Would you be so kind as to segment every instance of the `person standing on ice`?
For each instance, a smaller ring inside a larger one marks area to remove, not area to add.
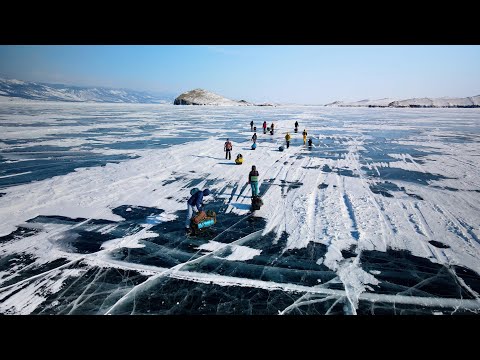
[[[308,134],[306,130],[304,128],[303,134],[302,132],[303,136],[303,141],[304,145],[306,145],[306,141],[307,137]]]
[[[291,137],[289,133],[288,131],[285,136],[287,150],[289,147]]]
[[[252,169],[249,174],[248,180],[248,184],[252,185],[251,186],[252,192],[252,197],[258,196],[259,192],[258,179],[259,174],[257,170],[255,164],[254,166],[253,164]]]
[[[256,143],[257,138],[257,134],[255,133],[254,133],[251,139],[253,142],[254,143]]]
[[[253,130],[253,128],[254,124],[253,119],[250,123],[251,129],[252,132]]]
[[[266,134],[267,123],[265,120],[263,123],[263,133]]]
[[[227,140],[224,145],[224,150],[226,153],[226,157],[225,159],[231,160],[231,150],[233,149],[233,145],[232,144],[227,137]]]
[[[295,123],[295,131],[296,133],[299,125],[297,120]]]
[[[203,198],[204,196],[208,196],[210,193],[210,189],[206,189],[202,191],[199,190],[191,196],[187,202],[187,213],[185,223],[185,230],[188,235],[191,232],[190,223],[193,213],[194,208],[196,208],[198,212],[203,211]]]

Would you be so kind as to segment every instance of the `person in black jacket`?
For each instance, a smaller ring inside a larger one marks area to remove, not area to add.
[[[252,169],[249,174],[248,180],[248,184],[252,185],[251,186],[252,192],[252,196],[258,196],[259,192],[258,179],[259,174],[257,170],[255,164],[254,166],[253,164]]]

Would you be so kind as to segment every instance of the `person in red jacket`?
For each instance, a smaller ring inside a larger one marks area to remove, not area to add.
[[[231,142],[230,142],[228,138],[224,145],[224,150],[226,153],[226,159],[231,160],[231,151],[233,148],[233,146]]]

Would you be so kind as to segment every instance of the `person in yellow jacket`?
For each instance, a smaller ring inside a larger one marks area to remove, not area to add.
[[[303,134],[302,132],[303,136],[303,142],[305,146],[306,144],[307,136],[307,132],[304,128]]]
[[[289,147],[291,137],[289,133],[287,132],[285,136],[287,150]]]

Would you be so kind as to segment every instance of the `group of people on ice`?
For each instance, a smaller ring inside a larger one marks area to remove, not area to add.
[[[252,147],[253,151],[256,147],[256,144],[258,137],[256,133],[256,128],[254,125],[253,119],[250,123],[251,129],[254,133],[251,139],[252,143],[253,141]],[[272,136],[273,135],[275,126],[273,121],[269,128],[266,123],[268,122],[264,121],[262,126],[263,128],[263,132],[265,135],[268,130]],[[285,136],[286,145],[287,149],[289,148],[291,139],[291,135],[288,131]],[[306,145],[307,143],[307,138],[308,134],[305,128],[302,134],[303,140],[303,144]],[[297,133],[299,124],[296,120],[294,126],[294,132]],[[313,146],[313,140],[310,138],[308,141],[308,146],[311,147]],[[229,139],[227,139],[226,146],[228,142],[229,144]]]
[[[200,221],[209,221],[204,209],[203,198],[211,193],[209,189],[200,190],[196,189],[187,202],[187,214],[185,224],[186,233],[191,235],[192,231],[191,226],[193,220],[198,220],[199,223],[198,228],[201,224]],[[259,195],[259,173],[255,165],[252,165],[251,171],[249,172],[248,179],[248,183],[251,187],[252,195],[252,210],[258,210],[263,203]],[[226,160],[231,160],[231,153],[233,149],[233,144],[228,138],[227,139],[224,145],[225,157]],[[256,133],[256,128],[252,119],[250,123],[251,131],[255,132],[251,138],[253,151],[256,147],[256,144],[258,137]],[[270,127],[266,127],[268,122],[264,121],[262,126],[264,135],[269,130],[271,135],[273,135],[275,126],[273,122]],[[288,131],[285,136],[287,150],[290,147],[291,136]],[[235,160],[236,164],[243,164],[243,156],[239,153]],[[306,145],[308,133],[305,129],[302,134],[304,146]],[[296,121],[294,131],[296,134],[298,131],[298,121]],[[311,147],[313,143],[311,137],[308,141],[308,146]],[[196,218],[191,218],[195,209],[197,213]]]

